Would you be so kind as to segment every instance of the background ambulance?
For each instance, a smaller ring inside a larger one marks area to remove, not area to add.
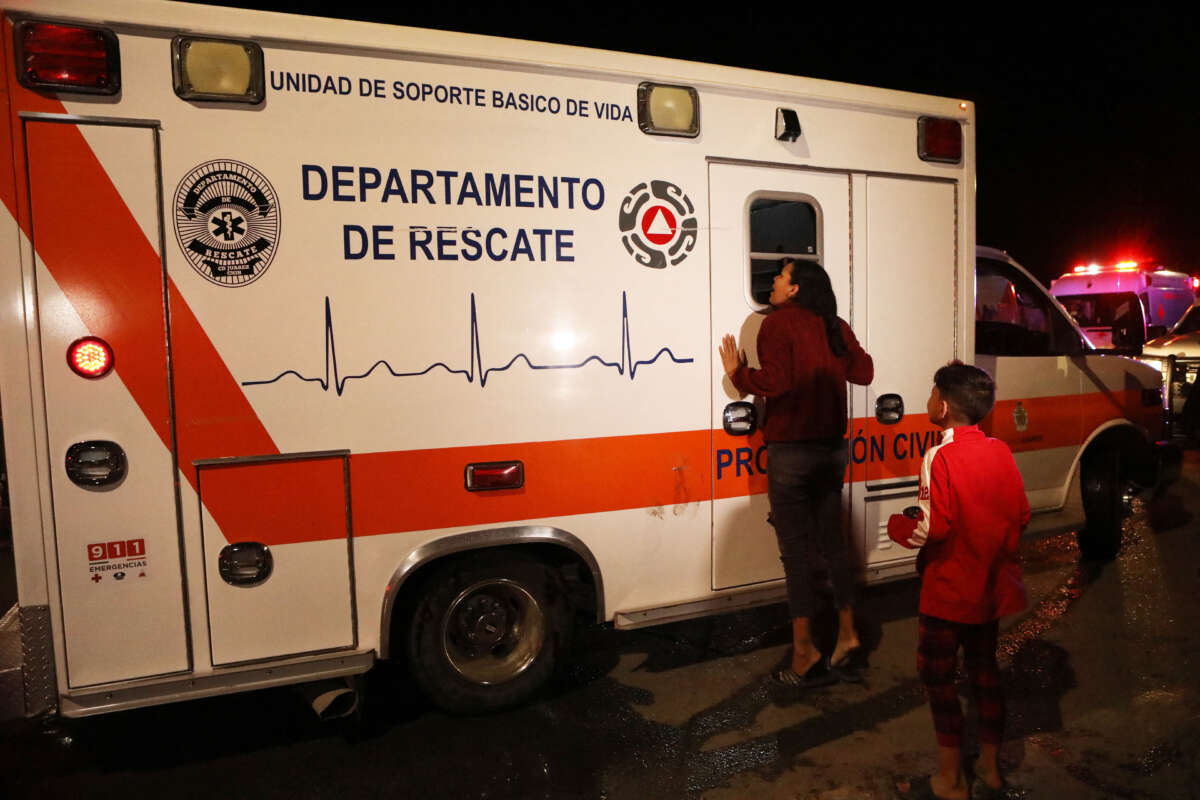
[[[1093,352],[1058,305],[1003,252],[981,250],[976,280],[974,109],[969,102],[707,65],[467,35],[141,0],[10,0],[3,11],[0,56],[6,157],[0,170],[0,384],[19,596],[0,639],[21,644],[6,674],[20,690],[15,713],[84,715],[282,684],[333,686],[314,706],[330,715],[350,708],[353,680],[379,659],[401,660],[435,704],[454,711],[481,711],[528,699],[554,670],[578,621],[637,627],[782,600],[782,571],[767,515],[765,451],[754,407],[728,384],[716,352],[721,334],[733,330],[750,357],[780,256],[820,261],[830,273],[839,308],[877,364],[874,384],[851,391],[845,519],[868,582],[913,575],[913,556],[886,537],[888,515],[914,502],[921,459],[938,437],[923,411],[933,371],[955,357],[995,373],[1002,393],[986,428],[1014,448],[1034,509],[1059,513],[1080,496],[1088,518],[1081,544],[1091,556],[1116,550],[1124,482],[1150,479],[1162,419],[1161,375],[1143,363]]]
[[[1192,276],[1163,267],[1149,267],[1133,262],[1122,262],[1113,266],[1081,265],[1051,283],[1051,292],[1067,310],[1097,347],[1114,347],[1138,350],[1144,342],[1162,335],[1181,318],[1195,299]]]
[[[1196,303],[1167,333],[1146,343],[1139,359],[1159,370],[1164,376],[1164,387],[1168,392],[1168,406],[1179,431],[1196,441],[1200,436],[1200,394],[1195,391],[1200,371],[1200,303]]]

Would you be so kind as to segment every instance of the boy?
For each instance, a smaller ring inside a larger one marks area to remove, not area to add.
[[[918,794],[948,799],[968,797],[961,761],[963,717],[955,685],[957,653],[960,646],[979,711],[980,756],[975,766],[972,798],[1003,797],[1003,784],[998,767],[998,750],[1002,739],[1005,708],[996,659],[998,618],[1023,610],[1026,602],[1018,559],[1018,539],[1031,513],[1013,456],[1004,442],[986,436],[976,425],[993,409],[996,385],[984,370],[955,361],[937,371],[927,408],[930,421],[944,430],[940,444],[926,452],[922,466],[917,509],[889,518],[888,535],[903,547],[923,549],[918,560],[923,564],[919,611],[918,669],[929,696],[939,748],[939,769]]]

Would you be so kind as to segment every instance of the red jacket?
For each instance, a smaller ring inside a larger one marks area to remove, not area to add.
[[[919,607],[920,613],[956,622],[973,624],[987,622],[1021,610],[1027,605],[1018,558],[1018,538],[1031,517],[1021,478],[1010,450],[1002,441],[988,437],[973,425],[944,430],[941,443],[926,453],[922,466],[918,503],[921,513],[916,520],[900,514],[892,515],[888,527],[889,537],[908,548],[924,547],[924,567]]]
[[[743,365],[729,377],[739,392],[766,397],[764,436],[766,441],[803,441],[843,439],[847,432],[847,381],[861,385],[869,384],[873,378],[873,360],[861,347],[848,324],[839,318],[838,322],[848,353],[839,359],[829,349],[823,320],[816,314],[793,303],[788,303],[772,310],[764,319],[757,338],[757,350],[761,368],[756,370]]]

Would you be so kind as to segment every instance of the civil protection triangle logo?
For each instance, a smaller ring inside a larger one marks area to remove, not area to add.
[[[619,226],[622,233],[622,243],[637,262],[647,267],[660,269],[680,264],[694,248],[699,234],[692,201],[679,187],[666,181],[657,180],[635,185],[623,200],[620,207]]]
[[[179,183],[174,200],[174,224],[180,247],[194,269],[207,280],[221,286],[244,286],[258,279],[268,268],[275,254],[280,235],[280,214],[276,192],[263,175],[247,164],[228,159],[205,162],[192,169]]]

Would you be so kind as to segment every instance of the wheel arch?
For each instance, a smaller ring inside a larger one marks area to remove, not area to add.
[[[398,600],[417,575],[446,558],[474,552],[504,550],[538,554],[541,558],[561,565],[574,563],[586,569],[591,585],[597,622],[603,622],[605,618],[603,579],[598,562],[588,546],[570,532],[550,526],[515,526],[467,532],[430,541],[413,550],[397,567],[388,582],[382,602],[379,653],[381,659],[390,659],[394,614]]]

